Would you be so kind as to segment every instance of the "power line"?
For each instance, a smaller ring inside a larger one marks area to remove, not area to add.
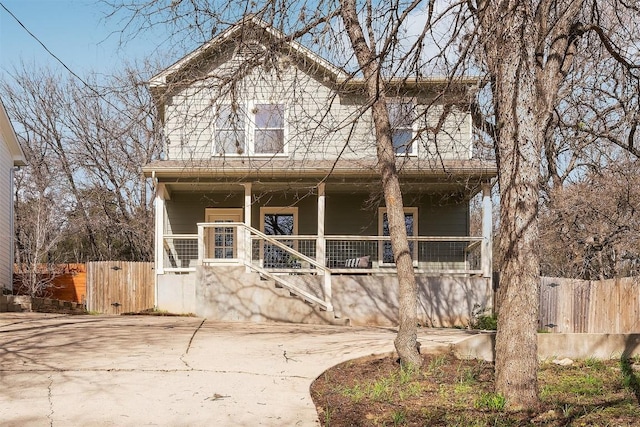
[[[56,55],[34,34],[22,23],[18,17],[14,14],[0,1],[0,5],[22,28],[36,41],[43,47],[46,52],[64,67],[68,72],[82,83],[87,88],[114,108],[119,112],[128,118],[133,121],[135,119],[128,114],[128,112],[123,111],[117,106],[107,99],[97,90],[69,67]]]

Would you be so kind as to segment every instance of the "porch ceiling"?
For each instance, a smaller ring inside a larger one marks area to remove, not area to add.
[[[238,182],[194,181],[187,182],[183,181],[177,182],[160,180],[165,186],[166,190],[170,193],[180,192],[239,193],[244,191],[243,184],[248,181]],[[441,182],[407,182],[401,183],[402,191],[408,193],[445,193],[443,192],[475,194],[480,190],[481,182],[455,182],[451,181]],[[252,181],[252,192],[274,192],[278,191],[293,192],[308,192],[315,194],[319,181],[300,181]],[[339,182],[331,181],[325,182],[325,193],[374,193],[381,190],[380,180],[374,181],[349,181]]]
[[[152,177],[165,184],[170,191],[239,191],[244,183],[250,182],[254,190],[272,190],[314,188],[321,182],[326,183],[326,191],[338,192],[371,191],[380,188],[380,180],[374,160],[342,159],[338,161],[315,160],[297,161],[289,159],[267,158],[237,158],[231,159],[214,158],[201,161],[158,161],[145,166],[143,170],[146,176]],[[403,191],[435,192],[454,191],[476,194],[483,182],[487,182],[497,175],[495,162],[479,160],[445,161],[434,162],[413,158],[397,160]]]

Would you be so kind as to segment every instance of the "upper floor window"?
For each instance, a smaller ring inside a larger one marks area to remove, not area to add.
[[[397,154],[414,154],[413,128],[413,124],[415,112],[414,104],[411,102],[390,102],[388,105],[390,123],[392,130],[392,140],[394,149]]]
[[[284,106],[281,104],[255,104],[254,108],[255,116],[254,141],[254,152],[258,154],[272,154],[284,152]]]
[[[243,107],[235,104],[225,104],[220,106],[215,122],[215,130],[214,145],[215,153],[220,154],[243,154],[246,150],[245,146],[246,116]]]
[[[285,117],[284,104],[253,103],[246,108],[240,104],[224,104],[219,106],[214,122],[215,126],[214,133],[214,153],[221,155],[236,155],[245,154],[252,155],[275,154],[284,153]],[[251,112],[248,116],[247,111]]]

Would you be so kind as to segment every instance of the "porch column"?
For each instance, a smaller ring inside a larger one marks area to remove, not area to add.
[[[164,274],[164,234],[165,212],[165,201],[167,194],[165,184],[159,182],[156,187],[156,193],[154,202],[155,214],[155,262],[156,274]]]
[[[321,265],[325,265],[325,254],[326,250],[325,231],[325,183],[318,184],[317,228],[316,253],[316,259]]]
[[[252,183],[248,182],[243,184],[244,188],[244,224],[248,227],[252,226],[251,216],[252,218],[252,211],[251,207],[252,203]],[[251,263],[251,253],[252,249],[251,240],[251,232],[247,229],[243,230],[242,237],[242,245],[244,249],[242,255],[245,259],[247,264],[247,272],[249,269],[248,265]]]
[[[481,265],[484,278],[492,278],[492,229],[493,223],[492,218],[491,183],[484,183],[482,186],[482,235],[483,239],[481,249]]]

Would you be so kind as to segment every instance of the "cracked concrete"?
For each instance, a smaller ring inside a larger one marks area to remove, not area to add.
[[[309,392],[310,383],[327,368],[349,359],[392,352],[395,330],[388,328],[367,328],[261,323],[216,323],[197,318],[136,316],[64,316],[33,313],[1,313],[0,318],[0,418],[3,426],[143,426],[319,426],[317,416]],[[470,335],[460,330],[424,329],[419,336],[423,351],[445,350]]]

